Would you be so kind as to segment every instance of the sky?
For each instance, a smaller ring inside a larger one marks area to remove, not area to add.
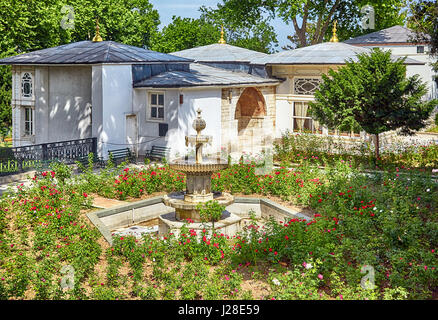
[[[216,4],[221,0],[149,0],[149,2],[153,4],[154,8],[157,9],[160,15],[160,19],[161,23],[160,28],[168,24],[172,21],[172,15],[191,18],[199,18],[200,14],[199,9],[203,4],[207,7],[216,7]],[[282,51],[281,47],[291,43],[286,37],[294,33],[292,25],[287,25],[280,19],[275,19],[272,23],[275,29],[279,43],[277,50]]]

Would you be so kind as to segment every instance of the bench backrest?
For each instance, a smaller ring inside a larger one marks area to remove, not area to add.
[[[113,157],[120,157],[131,156],[131,150],[130,152],[129,148],[126,148],[124,149],[109,150],[108,153],[108,154],[112,154]]]

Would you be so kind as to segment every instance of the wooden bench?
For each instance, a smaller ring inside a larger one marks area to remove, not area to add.
[[[129,148],[123,148],[125,149],[120,149],[110,150],[109,149],[108,154],[110,158],[112,155],[112,159],[116,165],[117,164],[118,164],[125,161],[129,161],[130,162],[134,160],[134,156]]]
[[[171,149],[167,147],[157,146],[153,145],[151,150],[147,150],[146,153],[145,157],[150,159],[154,159],[161,160],[164,158],[166,158],[168,154],[169,154]]]

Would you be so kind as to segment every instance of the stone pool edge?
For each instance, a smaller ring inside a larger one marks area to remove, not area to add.
[[[157,196],[157,197],[126,204],[98,211],[90,212],[86,214],[91,223],[96,227],[111,247],[113,244],[113,237],[110,229],[99,219],[126,211],[161,203],[163,202],[163,196]],[[277,212],[287,217],[294,218],[301,218],[306,220],[310,220],[312,219],[303,213],[294,211],[267,198],[252,198],[236,197],[234,203],[239,203],[259,204],[260,207],[265,206],[269,209],[273,209]],[[269,214],[267,216],[272,216],[277,219],[279,215]],[[161,215],[159,214],[157,218]]]

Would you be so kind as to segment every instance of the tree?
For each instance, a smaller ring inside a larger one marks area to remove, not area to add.
[[[253,23],[247,23],[247,21],[236,20],[236,17],[233,11],[227,12],[223,12],[219,10],[212,10],[203,6],[199,9],[202,13],[200,18],[203,22],[214,25],[218,28],[223,25],[225,30],[227,43],[256,51],[267,53],[273,53],[278,45],[277,35],[273,27],[269,23],[268,19],[263,18],[254,20]]]
[[[205,22],[201,19],[184,18],[173,16],[171,23],[164,27],[162,31],[156,34],[152,42],[153,42],[151,49],[160,52],[168,53],[216,43],[217,43],[220,38],[220,28],[213,24]]]
[[[320,88],[315,94],[315,102],[310,104],[310,114],[322,124],[332,128],[336,127],[351,128],[358,124],[366,133],[375,135],[375,146],[376,158],[379,159],[379,134],[392,130],[400,129],[400,133],[409,135],[424,127],[434,107],[438,104],[438,100],[426,101],[422,98],[427,94],[426,84],[421,82],[418,75],[408,78],[406,76],[405,58],[400,58],[393,62],[390,53],[379,49],[375,49],[369,54],[359,54],[357,62],[349,61],[337,71],[330,70],[328,76],[323,74],[323,82]]]
[[[341,41],[352,37],[371,32],[376,30],[362,30],[359,23],[362,16],[361,9],[366,3],[375,7],[376,15],[376,28],[384,28],[399,24],[403,24],[405,20],[405,14],[400,12],[405,4],[405,0],[287,0],[223,0],[223,2],[217,5],[217,9],[203,9],[207,12],[214,12],[228,21],[232,21],[235,25],[249,27],[262,22],[267,23],[276,16],[280,17],[285,23],[293,25],[295,36],[290,38],[298,48],[322,42],[331,38],[331,26],[334,20],[338,19],[338,36]]]
[[[241,28],[233,29],[232,24],[225,22],[221,19],[216,20],[216,16],[201,15],[200,19],[183,18],[174,16],[171,23],[164,27],[152,40],[152,50],[167,53],[178,51],[211,44],[218,43],[221,35],[221,23],[224,24],[226,43],[253,50],[268,53],[273,51],[272,44],[277,42],[272,27],[262,24],[253,27],[251,31]]]
[[[412,14],[409,18],[409,26],[416,31],[416,39],[413,41],[423,43],[425,42],[429,43],[429,52],[431,56],[436,58],[438,55],[438,3],[435,1],[423,1],[419,2],[410,3],[410,6]],[[435,71],[438,71],[438,61],[434,63],[434,67]]]

